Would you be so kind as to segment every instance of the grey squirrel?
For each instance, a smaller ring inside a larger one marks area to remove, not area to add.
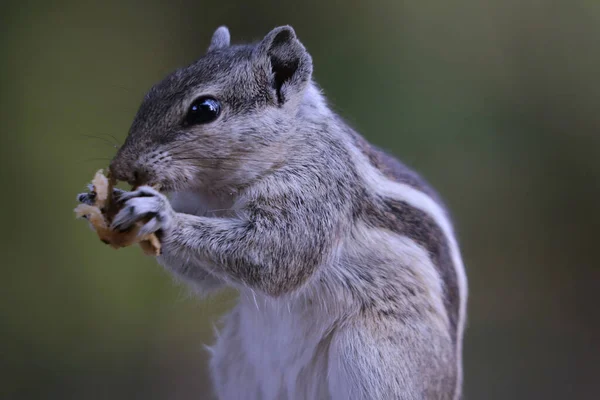
[[[141,188],[118,194],[124,206],[114,220],[112,228],[124,230],[143,218],[148,220],[139,234],[158,233],[163,245],[159,263],[203,294],[229,285],[240,292],[239,302],[227,316],[211,352],[210,368],[216,393],[219,399],[460,399],[462,382],[462,344],[466,313],[467,284],[462,260],[449,215],[435,191],[417,174],[364,139],[330,109],[312,77],[312,59],[290,26],[273,29],[258,44],[230,45],[229,29],[220,26],[214,34],[207,53],[194,63],[171,74],[147,92],[124,143],[109,166],[116,178]],[[158,183],[167,196],[149,187]],[[86,203],[88,194],[81,194],[79,200]]]

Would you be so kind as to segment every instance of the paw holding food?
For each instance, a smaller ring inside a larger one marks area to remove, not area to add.
[[[140,195],[145,196],[148,191],[151,195],[158,194],[154,189],[139,190],[135,192],[124,192],[114,188],[115,181],[100,170],[96,174],[90,187],[90,192],[79,195],[78,199],[81,203],[75,209],[76,216],[80,218],[86,218],[94,231],[98,234],[100,240],[116,249],[129,246],[137,243],[147,255],[159,256],[161,252],[161,244],[155,232],[159,227],[157,221],[158,216],[149,209],[141,215],[135,212],[134,204],[136,200],[145,200],[133,196]],[[152,205],[161,201],[153,201]]]

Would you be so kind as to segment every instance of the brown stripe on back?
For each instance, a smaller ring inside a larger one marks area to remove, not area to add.
[[[456,340],[456,335],[460,304],[460,297],[458,285],[458,279],[451,256],[448,241],[443,231],[431,216],[425,212],[403,201],[387,198],[383,198],[362,208],[362,216],[369,225],[389,230],[400,235],[409,237],[428,251],[435,267],[442,280],[444,293],[444,305],[449,319],[453,341]]]
[[[367,157],[371,165],[383,173],[388,179],[408,185],[426,194],[439,204],[444,206],[443,202],[438,194],[421,176],[398,160],[370,143],[359,134],[349,129],[348,133],[351,137],[355,146]]]
[[[456,336],[460,305],[460,295],[458,285],[458,278],[450,252],[449,243],[442,229],[430,215],[406,202],[389,198],[382,198],[374,199],[373,194],[363,193],[355,210],[355,217],[364,218],[367,223],[375,227],[380,227],[410,238],[427,250],[436,269],[441,278],[444,292],[444,305],[450,322],[452,338],[456,341]],[[421,176],[398,160],[374,146],[348,126],[346,131],[353,143],[368,159],[370,164],[390,180],[410,186],[422,192],[430,197],[435,201],[446,211],[446,207],[438,194]]]

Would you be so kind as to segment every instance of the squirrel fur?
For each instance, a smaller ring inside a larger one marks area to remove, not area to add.
[[[467,285],[463,263],[449,214],[436,192],[415,172],[369,143],[329,108],[321,91],[312,78],[313,60],[290,26],[274,28],[257,44],[231,45],[228,28],[221,27],[215,31],[207,53],[195,63],[174,72],[147,92],[124,143],[109,167],[117,179],[147,185],[120,195],[125,205],[112,225],[123,230],[144,218],[152,217],[142,229],[142,234],[157,232],[163,245],[159,263],[203,294],[228,286],[239,290],[239,302],[226,317],[211,352],[210,370],[218,399],[330,399],[341,400],[404,399],[460,399],[462,382],[462,342],[466,315]],[[218,118],[206,124],[185,124],[192,103],[203,96],[214,98],[221,106]],[[167,195],[149,187],[158,183]]]

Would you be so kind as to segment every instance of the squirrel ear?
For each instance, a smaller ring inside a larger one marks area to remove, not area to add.
[[[226,48],[230,45],[230,34],[228,28],[225,26],[220,26],[214,33],[212,37],[210,45],[208,49],[208,52],[215,50]]]
[[[262,62],[266,59],[270,68],[271,76],[270,82],[272,86],[276,91],[278,103],[283,104],[296,94],[301,93],[311,79],[312,73],[312,60],[305,48],[297,38],[295,32],[291,26],[282,26],[271,30],[259,44],[257,48],[257,54]]]

